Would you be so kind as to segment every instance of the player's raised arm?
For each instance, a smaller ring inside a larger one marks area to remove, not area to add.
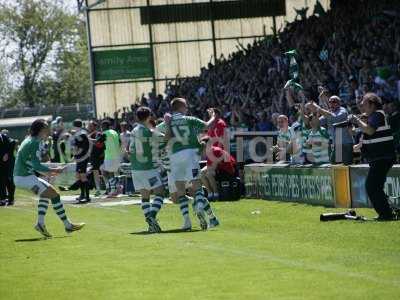
[[[209,108],[207,111],[210,116],[210,118],[206,123],[205,121],[205,125],[207,129],[211,127],[212,127],[212,126],[216,120],[217,119],[216,116],[215,112],[213,108]]]

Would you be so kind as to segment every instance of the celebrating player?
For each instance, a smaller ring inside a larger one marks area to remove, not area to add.
[[[18,151],[14,169],[14,180],[16,187],[28,189],[39,196],[38,213],[38,221],[34,228],[45,237],[49,238],[51,235],[47,230],[45,224],[45,217],[48,207],[50,199],[54,209],[60,219],[63,223],[67,233],[80,230],[86,223],[79,223],[77,224],[71,223],[67,216],[60,198],[60,196],[53,186],[43,179],[38,177],[34,174],[35,171],[42,174],[55,175],[61,173],[63,168],[59,167],[55,168],[49,168],[41,164],[39,157],[40,156],[39,145],[41,141],[46,139],[49,135],[49,125],[42,119],[38,119],[33,122],[30,128],[30,134],[22,143]]]
[[[186,196],[186,183],[191,181],[194,194],[194,207],[202,229],[206,230],[208,226],[205,216],[205,210],[211,217],[210,222],[214,221],[212,210],[206,198],[199,178],[200,174],[200,167],[199,163],[200,159],[199,150],[200,146],[198,136],[201,132],[210,127],[215,122],[215,115],[212,111],[210,120],[206,122],[194,117],[186,116],[188,109],[186,100],[181,98],[176,98],[171,101],[172,116],[165,119],[169,126],[167,126],[167,135],[171,138],[169,142],[170,151],[171,171],[171,179],[175,182],[179,202],[182,208],[188,206],[188,200]]]
[[[148,128],[152,127],[150,123],[151,117],[151,112],[149,108],[145,107],[139,107],[136,113],[138,124],[131,133],[131,141],[130,145],[132,176],[135,189],[140,191],[142,202],[141,206],[145,217],[145,219],[149,226],[149,232],[160,232],[161,229],[156,219],[157,214],[163,205],[163,200],[164,190],[158,170],[155,166],[153,158],[153,147],[157,147],[160,136]],[[156,196],[150,205],[150,197],[152,190]]]

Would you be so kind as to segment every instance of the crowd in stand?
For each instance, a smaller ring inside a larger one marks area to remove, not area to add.
[[[238,50],[227,57],[223,55],[214,62],[201,69],[199,77],[178,78],[173,82],[168,82],[164,95],[158,95],[153,91],[139,99],[138,105],[148,106],[154,113],[156,117],[162,117],[169,109],[169,102],[175,97],[183,97],[188,99],[191,113],[203,119],[207,118],[206,112],[208,107],[216,107],[220,109],[225,120],[233,131],[239,128],[246,131],[279,131],[278,120],[280,115],[285,116],[292,131],[298,126],[301,115],[312,113],[312,117],[319,119],[319,127],[327,130],[330,156],[337,156],[330,162],[343,162],[348,164],[353,162],[353,152],[359,152],[357,145],[359,141],[359,129],[341,130],[339,142],[343,144],[341,159],[336,153],[333,145],[338,142],[335,137],[338,131],[332,124],[345,121],[350,114],[362,114],[361,97],[368,92],[374,92],[382,99],[383,109],[388,117],[397,145],[399,141],[400,129],[399,103],[400,99],[400,10],[396,1],[332,1],[332,8],[325,13],[321,12],[286,25],[275,38],[256,39],[253,44],[243,45],[238,42]],[[284,53],[292,49],[297,49],[300,72],[299,82],[305,89],[300,92],[283,88],[288,79],[289,59]],[[131,126],[135,123],[134,112],[137,106],[133,105],[114,115],[115,126],[118,127],[118,120],[124,120]],[[306,104],[303,113],[299,109],[302,102]]]

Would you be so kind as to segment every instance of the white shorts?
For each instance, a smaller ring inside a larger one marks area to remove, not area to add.
[[[34,175],[29,175],[31,176],[14,176],[14,183],[17,188],[20,188],[32,191],[33,193],[37,195],[41,195],[50,185],[47,181]]]
[[[116,172],[119,170],[120,164],[121,162],[119,158],[111,160],[104,160],[104,162],[100,168],[105,171],[108,172],[113,173],[111,172]]]
[[[200,159],[197,149],[187,149],[171,155],[170,158],[171,174],[175,181],[191,181],[199,178],[200,172],[200,167],[199,163]]]
[[[138,191],[143,189],[146,190],[152,190],[161,186],[162,186],[161,178],[157,169],[152,169],[154,170],[149,170],[137,171],[133,170],[132,173],[132,178],[135,190]]]
[[[171,172],[167,172],[168,176],[168,189],[170,194],[175,193],[177,192],[176,183],[175,185],[176,180],[172,177]],[[190,182],[187,182],[185,186],[187,187],[185,188],[190,188],[191,184]]]

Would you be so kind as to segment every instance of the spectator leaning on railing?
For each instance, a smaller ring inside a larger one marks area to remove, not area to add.
[[[310,115],[311,130],[310,130],[307,138],[306,143],[311,150],[311,156],[309,159],[313,164],[318,165],[328,163],[330,162],[329,157],[329,135],[326,129],[320,126],[320,120],[317,115]]]
[[[294,137],[294,135],[293,131],[289,128],[288,124],[288,120],[287,116],[283,115],[279,115],[277,119],[277,124],[279,129],[278,133],[277,142],[273,149],[276,154],[276,158],[278,162],[290,162],[291,160],[291,152],[290,148],[291,142]]]

